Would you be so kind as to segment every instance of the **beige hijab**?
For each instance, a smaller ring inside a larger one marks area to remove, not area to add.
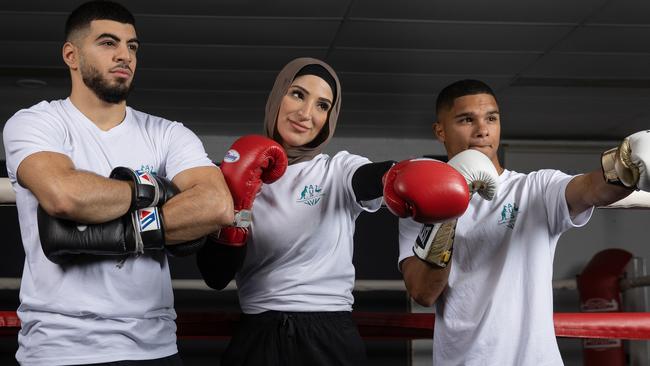
[[[320,132],[313,141],[305,145],[298,147],[285,148],[290,166],[296,163],[310,160],[317,155],[320,154],[334,134],[341,104],[341,89],[339,80],[334,70],[326,63],[317,59],[311,58],[297,58],[288,63],[279,73],[267,101],[265,112],[265,133],[267,137],[274,139],[278,143],[282,144],[282,140],[276,129],[277,117],[282,99],[287,92],[296,75],[304,67],[308,65],[315,64],[322,66],[329,72],[336,82],[335,99],[329,113],[328,120],[323,126]]]

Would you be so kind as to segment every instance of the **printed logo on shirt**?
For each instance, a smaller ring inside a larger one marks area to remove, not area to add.
[[[307,204],[305,205],[313,206],[320,202],[321,198],[326,195],[325,194],[320,186],[313,184],[305,185],[301,191],[298,198],[297,202]]]
[[[504,225],[513,230],[519,211],[519,206],[515,203],[509,203],[504,205],[501,211],[500,217],[498,220],[498,225]]]
[[[152,165],[144,164],[136,171],[150,173],[154,175],[157,175],[157,173]]]

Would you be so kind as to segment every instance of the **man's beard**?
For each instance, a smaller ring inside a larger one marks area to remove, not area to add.
[[[106,103],[117,104],[127,99],[128,95],[133,88],[133,81],[131,84],[127,84],[127,80],[123,79],[117,79],[118,81],[114,85],[110,85],[110,83],[107,79],[103,78],[99,71],[91,65],[87,65],[82,62],[80,68],[81,73],[84,84],[95,93],[97,97]]]

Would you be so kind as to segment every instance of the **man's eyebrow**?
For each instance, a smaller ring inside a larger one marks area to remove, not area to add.
[[[113,34],[109,33],[102,33],[95,39],[98,40],[104,38],[110,38],[118,42],[122,40],[117,36]]]
[[[454,116],[454,118],[464,117],[473,116],[474,114],[470,112],[464,112]]]
[[[95,39],[98,40],[104,38],[110,38],[117,42],[120,42],[121,40],[119,37],[113,34],[109,33],[102,33]],[[130,38],[127,43],[137,43],[139,46],[140,42],[137,38]]]
[[[454,118],[466,117],[470,117],[476,115],[475,113],[471,112],[464,112],[454,116]],[[486,115],[491,115],[500,114],[498,110],[494,110],[486,112]]]

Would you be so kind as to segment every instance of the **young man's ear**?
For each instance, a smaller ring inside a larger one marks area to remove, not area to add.
[[[444,144],[445,141],[445,137],[444,130],[441,124],[437,121],[432,124],[432,127],[433,133],[437,140]]]
[[[75,70],[78,68],[78,51],[77,47],[68,41],[69,42],[65,42],[62,48],[62,55],[63,59],[66,64],[70,69]]]

